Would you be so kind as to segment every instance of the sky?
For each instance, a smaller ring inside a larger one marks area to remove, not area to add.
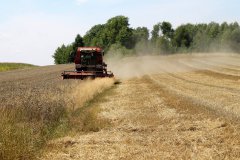
[[[51,65],[55,63],[52,57],[57,47],[63,44],[69,44],[73,42],[76,35],[79,34],[82,36],[93,26],[97,24],[104,24],[108,19],[118,15],[123,15],[129,17],[130,27],[135,28],[141,26],[146,26],[150,31],[153,25],[163,21],[168,21],[172,23],[174,27],[187,23],[208,23],[213,21],[218,23],[227,22],[240,22],[240,1],[236,0],[150,0],[66,0],[0,0],[0,62],[17,62],[28,63],[38,65]]]

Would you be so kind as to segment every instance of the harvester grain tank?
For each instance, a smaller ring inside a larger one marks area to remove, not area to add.
[[[114,77],[113,73],[111,71],[107,71],[107,65],[103,60],[104,52],[101,48],[97,47],[79,47],[77,50],[77,51],[74,62],[75,62],[75,70],[73,71],[64,71],[62,74],[63,79],[83,79],[87,78],[106,77]]]

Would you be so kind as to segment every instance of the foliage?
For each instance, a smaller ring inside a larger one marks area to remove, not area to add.
[[[83,47],[84,45],[83,38],[78,34],[75,39],[75,40],[72,44],[72,51],[70,52],[70,56],[68,58],[68,62],[74,62],[74,59],[77,52],[78,47]]]
[[[74,51],[77,50],[78,47],[83,47],[84,45],[83,38],[78,34],[75,39],[75,40],[72,45],[73,45],[73,49]]]
[[[172,39],[174,34],[174,31],[170,22],[165,22],[165,21],[161,23],[160,28],[162,32],[163,35],[167,38]]]
[[[110,47],[112,44],[119,43],[127,48],[131,48],[131,44],[132,30],[133,29],[129,28],[128,18],[123,16],[117,16],[108,20],[105,26],[104,32],[107,43],[106,45],[108,45],[105,47]]]
[[[133,37],[135,41],[135,42],[146,41],[149,39],[149,30],[145,27],[137,27],[137,28],[133,30]]]
[[[152,33],[151,31],[152,36],[151,41],[152,43],[156,43],[157,39],[158,37],[159,39],[160,25],[162,24],[159,23],[153,26],[153,28]]]
[[[159,54],[169,54],[179,52],[214,52],[225,51],[240,53],[240,27],[237,22],[229,24],[225,22],[221,24],[213,22],[206,24],[183,24],[174,29],[173,28],[171,23],[165,21],[155,24],[151,32],[151,39],[149,39],[149,30],[145,27],[129,28],[129,21],[128,17],[122,16],[117,16],[110,19],[104,24],[99,24],[92,27],[83,38],[78,35],[74,43],[66,47],[64,46],[58,48],[53,56],[56,64],[73,62],[76,48],[85,44],[87,46],[96,46],[104,48],[107,53],[112,54],[118,54],[118,52],[123,52],[122,55],[129,54],[152,54],[150,53]],[[68,54],[72,45],[72,54]]]
[[[98,46],[106,49],[107,51],[110,47],[110,46],[116,43],[120,43],[123,46],[127,48],[131,48],[133,45],[133,41],[132,37],[133,31],[131,28],[129,28],[128,18],[123,16],[117,16],[108,20],[106,24],[101,25],[101,24],[93,26],[86,34],[84,37],[84,41],[87,46]]]
[[[104,40],[103,35],[104,29],[104,25],[99,24],[94,26],[86,33],[86,34],[83,39],[84,40],[84,44],[87,46],[95,46],[104,47]]]
[[[172,51],[171,41],[165,37],[161,36],[163,37],[158,38],[156,44],[157,49],[159,49],[160,53],[165,54],[171,53]]]
[[[69,63],[69,58],[73,50],[73,46],[71,45],[66,46],[63,44],[62,46],[57,48],[53,56],[55,64],[64,64]]]
[[[188,25],[183,25],[177,28],[175,32],[173,42],[176,47],[181,48],[181,47],[184,48],[188,48],[192,45],[194,34],[194,26],[191,24],[186,24]]]
[[[119,43],[118,43],[111,45],[111,47],[109,49],[108,53],[110,54],[114,54],[118,56],[122,56],[129,55],[133,52],[132,51],[123,46]]]
[[[84,46],[83,38],[78,34],[75,39],[75,40],[72,44],[65,46],[64,44],[60,47],[57,48],[53,56],[55,64],[64,64],[73,62],[74,60],[75,55],[78,47],[80,47]]]

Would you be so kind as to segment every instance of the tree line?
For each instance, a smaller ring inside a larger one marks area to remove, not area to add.
[[[237,22],[231,23],[227,23],[225,22],[221,24],[213,22],[207,24],[203,23],[199,24],[183,24],[174,29],[171,23],[165,21],[155,24],[151,32],[149,31],[147,27],[143,27],[131,28],[129,25],[129,21],[128,17],[122,16],[117,16],[110,19],[104,24],[99,24],[94,26],[82,37],[78,34],[75,39],[74,42],[68,45],[63,45],[57,48],[53,56],[56,64],[61,64],[73,62],[78,47],[87,46],[96,46],[101,47],[109,54],[113,54],[120,53],[124,55],[133,54],[166,54],[198,52],[217,52],[219,51],[240,53],[240,27]]]

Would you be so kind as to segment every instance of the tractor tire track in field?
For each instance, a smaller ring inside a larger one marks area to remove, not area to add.
[[[155,75],[150,77],[154,83],[158,84],[160,86],[166,90],[170,93],[175,93],[175,95],[179,97],[184,99],[184,101],[189,101],[189,104],[191,101],[191,104],[196,106],[197,107],[212,113],[216,114],[219,116],[224,116],[229,118],[227,119],[235,119],[235,120],[239,119],[239,112],[232,111],[235,110],[240,111],[238,107],[233,108],[229,109],[228,107],[232,104],[237,104],[240,97],[238,92],[233,92],[232,90],[228,90],[227,89],[228,93],[226,93],[226,89],[224,88],[214,87],[214,92],[208,93],[210,89],[213,86],[209,85],[200,84],[191,81],[189,82],[184,81],[185,85],[184,86],[179,82],[183,81],[182,78],[177,77],[178,81],[172,81],[168,79],[163,82],[162,77],[158,75],[158,76]],[[233,102],[228,102],[221,100],[220,99],[218,104],[215,98],[214,100],[213,97],[221,97],[223,92],[227,97],[229,94]],[[222,101],[224,103],[219,103]],[[188,85],[185,83],[189,83]],[[233,95],[234,93],[234,97],[233,99]],[[164,78],[166,77],[165,75]]]
[[[219,72],[217,76],[210,66],[207,66],[208,70],[206,75],[206,66],[197,68],[189,68],[183,64],[178,63],[180,58],[165,57],[157,62],[151,61],[152,64],[160,63],[161,67],[158,68],[155,73],[147,72],[140,76],[125,80],[104,96],[102,101],[91,105],[99,107],[101,111],[98,118],[108,119],[111,125],[98,132],[94,132],[81,135],[71,136],[58,139],[49,143],[50,146],[55,146],[44,155],[41,159],[49,159],[53,160],[62,159],[68,160],[73,159],[240,159],[240,125],[238,124],[240,112],[240,87],[239,80]],[[191,64],[196,57],[191,57],[190,62],[184,61]]]
[[[175,74],[170,73],[166,73],[166,75],[168,75],[172,77],[173,78],[177,79],[181,81],[183,81],[187,83],[194,84],[202,86],[205,86],[218,89],[224,89],[222,90],[227,91],[235,93],[240,93],[240,90],[238,89],[227,87],[220,86],[204,83],[203,83],[192,80],[187,79],[182,77]],[[209,72],[207,73],[204,71],[198,71],[194,73],[205,74],[211,75],[211,71],[209,74]]]
[[[216,71],[220,71],[220,73],[222,72],[226,74],[227,73],[232,76],[237,76],[238,78],[240,70],[236,68],[235,69],[228,67],[224,66],[226,67],[223,67],[217,64],[210,64],[212,63],[205,60],[199,60],[195,59],[194,62],[199,63],[201,65],[203,65],[210,68],[215,68]]]
[[[217,65],[210,65],[203,63],[202,63],[198,61],[192,60],[192,62],[184,62],[184,60],[179,60],[180,65],[184,65],[186,67],[197,70],[204,70],[212,72],[216,74],[222,74],[231,78],[233,77],[237,77],[234,79],[238,79],[240,78],[239,74],[240,70],[234,69],[226,68],[224,69],[226,70],[227,69],[228,71],[223,71],[225,70],[220,67],[215,66]],[[234,70],[234,73],[231,73],[232,70]]]

